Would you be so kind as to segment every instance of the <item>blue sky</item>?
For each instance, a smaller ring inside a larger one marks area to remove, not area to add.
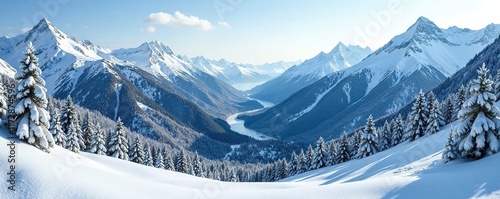
[[[186,0],[182,1],[162,0],[135,1],[130,0],[18,0],[3,2],[0,11],[0,35],[15,36],[30,28],[43,17],[48,18],[54,25],[67,34],[80,40],[88,39],[96,44],[113,49],[135,47],[144,42],[157,40],[171,47],[175,53],[190,56],[203,56],[213,59],[224,58],[231,61],[245,63],[262,63],[282,60],[289,61],[309,59],[322,51],[328,52],[340,41],[349,44],[356,44],[370,47],[374,50],[388,42],[392,37],[403,32],[416,21],[419,16],[424,16],[435,22],[439,27],[446,28],[453,25],[475,29],[480,29],[491,23],[500,24],[500,2],[496,0],[422,0],[418,1],[400,0],[278,0],[271,1],[259,0],[214,0],[202,1]]]

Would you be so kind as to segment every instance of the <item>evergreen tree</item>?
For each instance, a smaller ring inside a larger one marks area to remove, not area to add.
[[[393,130],[392,137],[392,145],[395,146],[399,144],[403,141],[404,129],[405,126],[403,118],[400,113],[395,122],[394,122],[392,130]]]
[[[426,114],[427,118],[429,118],[429,115],[434,106],[434,102],[436,99],[436,97],[432,90],[427,94],[426,101],[427,108],[426,109],[427,113]]]
[[[188,173],[189,169],[189,165],[187,155],[186,155],[184,150],[182,148],[177,158],[176,165],[177,166],[175,166],[178,172],[187,173]]]
[[[128,145],[128,140],[125,135],[123,128],[123,123],[122,123],[120,118],[118,118],[116,129],[112,135],[110,141],[108,145],[108,154],[113,157],[125,160],[129,160],[128,151],[129,146]]]
[[[293,151],[290,160],[290,162],[288,170],[288,176],[292,176],[298,174],[298,173],[300,169],[300,162],[299,158],[295,152],[296,151]]]
[[[429,117],[427,123],[426,131],[426,135],[431,135],[437,133],[444,124],[444,120],[442,116],[441,112],[439,108],[439,102],[436,100],[434,100],[432,108],[429,113]]]
[[[453,121],[458,120],[458,112],[461,110],[464,103],[466,99],[467,92],[464,86],[462,85],[459,89],[459,90],[456,96],[455,107],[454,115],[453,120]]]
[[[7,103],[6,94],[3,82],[1,76],[0,77],[0,126],[2,123],[2,118],[7,114],[7,110],[8,106]]]
[[[50,128],[50,116],[47,110],[46,111],[48,100],[47,102],[45,83],[44,79],[41,77],[42,71],[38,66],[38,59],[35,55],[35,49],[31,42],[28,45],[25,59],[20,61],[21,65],[20,68],[15,75],[15,79],[19,81],[16,87],[17,94],[16,99],[15,114],[18,116],[17,121],[18,125],[16,134],[20,139],[25,140],[30,144],[46,152],[50,152],[50,148],[54,146],[54,140],[48,129]]]
[[[308,171],[308,164],[306,155],[303,150],[302,148],[301,151],[299,155],[299,160],[300,166],[298,171],[297,174],[303,173],[307,171]]]
[[[327,162],[327,166],[335,165],[337,163],[337,159],[336,155],[337,155],[338,146],[337,142],[332,140],[333,141],[328,142],[327,145],[328,150],[327,155],[328,153]]]
[[[71,96],[68,96],[64,107],[63,108],[62,120],[61,121],[63,131],[67,134],[69,134],[69,126],[71,123],[75,123],[76,118],[75,115],[75,109]]]
[[[139,137],[136,137],[134,142],[131,146],[129,152],[130,161],[141,164],[143,164],[145,157],[143,146],[141,141]]]
[[[307,170],[307,171],[315,169],[314,168],[314,163],[313,165],[314,158],[315,156],[314,151],[311,145],[309,145],[306,156]]]
[[[158,149],[156,153],[156,154],[154,161],[154,167],[158,168],[165,169],[164,158],[163,152],[160,150],[162,149]]]
[[[382,151],[383,151],[391,147],[391,132],[392,130],[390,125],[387,120],[386,120],[383,127],[379,130],[379,150]]]
[[[143,164],[147,166],[153,166],[153,159],[151,150],[148,143],[146,141],[144,148],[144,159]]]
[[[455,141],[453,137],[453,133],[449,133],[448,136],[447,142],[445,146],[445,149],[442,155],[442,158],[445,163],[446,163],[453,160],[457,158],[457,154],[456,153],[457,149]]]
[[[78,153],[81,151],[80,142],[82,142],[79,138],[74,125],[72,121],[68,127],[68,133],[66,139],[66,143],[65,148],[76,153]]]
[[[351,153],[351,157],[352,159],[356,158],[357,153],[360,145],[361,140],[362,130],[356,132],[351,136],[350,143],[351,148],[350,149]]]
[[[165,169],[173,171],[176,171],[175,165],[173,160],[172,156],[168,155],[167,157],[166,155],[166,162]]]
[[[91,137],[94,133],[94,128],[93,124],[90,120],[90,116],[89,113],[87,113],[85,118],[83,121],[83,128],[82,139],[84,143],[85,146],[90,146],[91,138]]]
[[[344,132],[339,139],[339,148],[337,151],[337,155],[336,155],[338,164],[339,163],[341,163],[349,161],[351,158],[351,154],[349,148],[349,144],[348,137],[346,132]]]
[[[500,124],[500,111],[495,105],[496,97],[493,93],[492,87],[493,81],[487,78],[488,70],[483,63],[483,67],[478,70],[478,79],[473,80],[470,90],[471,94],[470,98],[464,103],[462,109],[458,112],[458,117],[461,122],[455,132],[458,138],[457,140],[458,148],[457,154],[463,158],[470,158],[479,159],[485,156],[498,152],[499,144],[498,144]]]
[[[412,111],[409,116],[409,123],[407,127],[406,138],[406,140],[413,141],[419,138],[424,136],[427,125],[427,114],[428,112],[425,98],[424,93],[420,91],[418,96],[413,105],[412,110]]]
[[[283,158],[280,162],[279,160],[278,180],[279,179],[283,179],[287,177],[288,177],[288,165],[286,159]]]
[[[51,131],[52,134],[54,139],[54,143],[60,146],[64,147],[66,144],[66,136],[62,129],[60,121],[60,115],[56,110],[53,123]]]
[[[99,123],[98,125],[97,123],[96,130],[92,132],[91,139],[89,147],[89,152],[100,155],[106,155],[107,150],[106,148],[104,136],[104,133]]]
[[[363,133],[361,137],[360,146],[356,157],[361,158],[367,157],[374,154],[378,152],[378,141],[376,129],[374,125],[374,122],[372,116],[370,115],[367,120]]]
[[[320,137],[317,142],[314,155],[312,166],[312,169],[318,169],[327,166],[328,150],[328,149],[322,137]]]
[[[193,173],[195,176],[202,177],[206,177],[203,174],[203,172],[202,163],[200,158],[197,152],[195,152],[195,156],[193,162]]]
[[[450,96],[445,100],[444,104],[443,115],[445,124],[451,124],[449,123],[453,122],[453,118],[454,108],[453,101],[451,96]]]
[[[74,125],[76,133],[77,137],[78,136],[80,147],[81,150],[86,150],[87,146],[84,141],[83,137],[83,133],[81,125],[81,120],[79,115],[77,114],[76,113],[75,118]]]
[[[230,182],[237,182],[239,181],[235,171],[233,168],[230,172],[230,176],[228,180]]]
[[[494,93],[497,99],[500,99],[500,70],[498,70],[494,80]]]

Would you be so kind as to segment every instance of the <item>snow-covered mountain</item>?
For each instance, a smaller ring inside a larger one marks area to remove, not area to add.
[[[287,178],[278,182],[266,183],[245,183],[217,181],[146,166],[110,157],[86,153],[77,154],[57,146],[50,153],[46,153],[30,145],[10,138],[4,128],[0,128],[0,142],[7,143],[14,141],[15,151],[19,152],[15,158],[15,192],[7,189],[10,174],[0,175],[0,179],[5,183],[5,188],[0,190],[0,195],[4,198],[163,198],[234,198],[344,198],[500,198],[500,188],[498,166],[500,162],[500,154],[492,155],[476,161],[457,160],[444,164],[441,159],[447,136],[451,129],[451,124],[438,133],[409,143],[405,143],[363,159],[353,160],[333,166],[311,171]],[[0,168],[10,168],[10,164],[6,159],[11,153],[9,145],[1,145],[0,156],[5,157],[0,163]]]
[[[275,103],[279,103],[297,91],[334,72],[345,69],[359,62],[368,55],[372,53],[371,49],[367,47],[363,48],[351,45],[347,46],[340,42],[328,53],[321,52],[316,56],[303,62],[302,64],[292,67],[276,78],[256,87],[250,91],[252,97]]]
[[[306,140],[313,141],[320,136],[328,138],[336,137],[344,130],[348,131],[360,126],[370,114],[377,118],[395,111],[413,99],[419,90],[427,91],[434,87],[463,67],[476,54],[492,42],[500,33],[500,26],[491,24],[480,30],[461,29],[454,27],[447,29],[441,29],[428,19],[421,17],[404,33],[395,37],[387,44],[354,66],[332,74],[309,86],[296,93],[282,103],[262,113],[246,118],[248,126],[262,132],[270,132],[272,135],[295,140]]]
[[[113,51],[93,44],[89,41],[81,42],[69,37],[44,18],[28,32],[12,38],[0,37],[0,57],[14,67],[19,67],[18,63],[23,57],[28,42],[33,41],[49,94],[60,99],[64,99],[70,94],[75,103],[84,107],[95,110],[112,119],[120,117],[128,128],[152,138],[163,140],[167,143],[176,143],[174,133],[187,137],[194,137],[193,132],[202,133],[209,137],[200,137],[200,140],[191,139],[194,143],[177,143],[187,148],[207,145],[207,143],[225,145],[211,139],[231,143],[236,143],[249,139],[230,130],[228,126],[221,118],[225,118],[227,114],[260,107],[258,102],[248,100],[243,92],[236,90],[229,85],[208,74],[194,70],[189,70],[189,65],[174,56],[169,48],[157,42],[147,43],[135,49]],[[212,156],[210,150],[202,150],[205,156]],[[116,56],[123,56],[125,60],[120,60]]]
[[[281,74],[285,71],[292,66],[300,63],[300,61],[292,62],[286,62],[282,61],[273,63],[268,63],[260,65],[246,64],[242,64],[226,61],[228,60],[222,59],[217,61],[208,59],[202,56],[198,57],[190,58],[184,58],[184,60],[188,62],[193,66],[198,69],[213,76],[217,77],[223,81],[227,83],[232,85],[248,83],[264,82],[276,77]]]
[[[4,61],[5,60],[0,59],[0,74],[9,76],[10,77],[14,76],[16,71],[15,70],[11,65]]]

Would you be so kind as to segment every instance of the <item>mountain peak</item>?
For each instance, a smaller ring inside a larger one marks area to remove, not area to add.
[[[408,29],[408,31],[412,31],[412,30],[416,33],[422,33],[433,34],[437,32],[440,32],[441,30],[435,23],[424,17],[419,17],[415,23]]]
[[[163,52],[168,54],[173,55],[173,51],[170,48],[159,41],[155,40],[155,41],[146,42],[140,45],[139,48],[144,49],[148,51],[157,52]]]

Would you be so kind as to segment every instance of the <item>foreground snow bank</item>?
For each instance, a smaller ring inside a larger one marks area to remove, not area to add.
[[[144,166],[114,158],[85,153],[75,154],[59,147],[54,148],[50,155],[22,142],[15,142],[15,191],[8,190],[10,165],[7,158],[11,152],[7,144],[12,140],[3,128],[0,132],[0,176],[1,185],[0,194],[3,198],[177,198],[324,198],[500,198],[500,153],[477,161],[467,161],[461,160],[443,164],[441,160],[441,154],[450,126],[436,134],[410,143],[404,143],[396,147],[361,160],[356,160],[291,177],[275,183],[231,183],[215,181],[169,171]]]

